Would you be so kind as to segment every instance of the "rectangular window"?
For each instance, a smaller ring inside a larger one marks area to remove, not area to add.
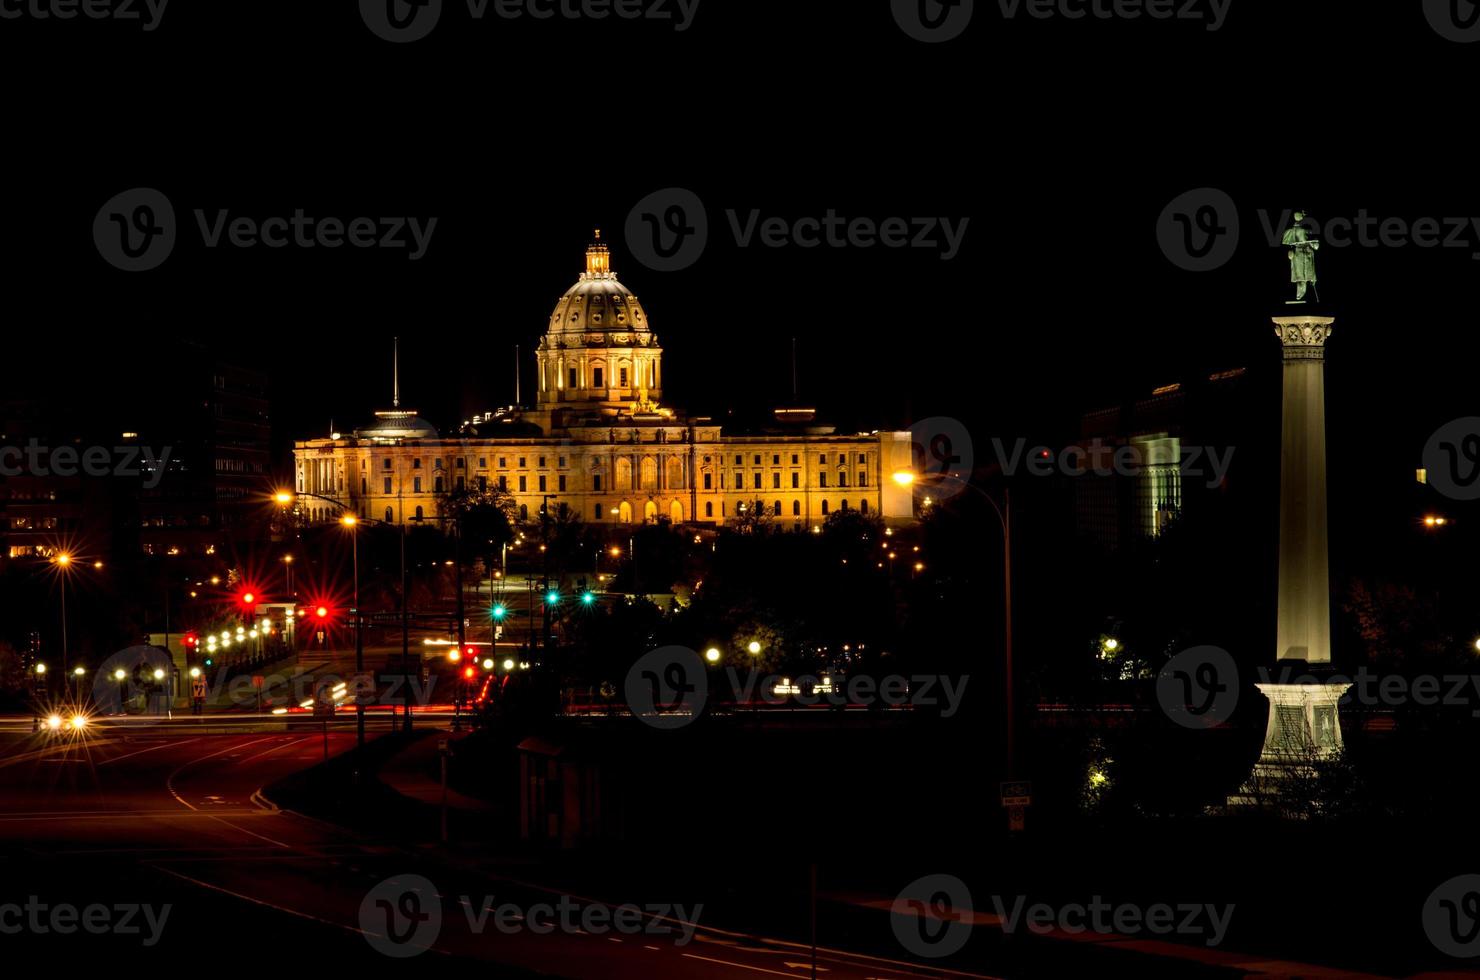
[[[772,461],[772,465],[779,465],[780,458],[779,454],[773,454]]]
[[[799,456],[796,454],[792,454],[791,459],[791,464],[795,466],[795,465],[799,465]]]
[[[828,485],[827,478],[827,474],[824,472],[819,474],[819,486],[825,489]]]
[[[753,464],[757,466],[761,465],[762,459],[761,454],[755,454],[753,458]]]
[[[739,466],[743,464],[743,456],[739,454],[736,454],[735,459],[735,465]]]
[[[619,387],[625,388],[628,387],[628,369],[624,367],[619,369]]]
[[[456,489],[461,492],[465,486],[465,476],[459,475],[456,479]]]
[[[538,475],[538,488],[540,492],[545,492],[547,489],[547,479],[545,475]]]
[[[791,484],[792,488],[799,488],[799,473],[793,472],[791,475]]]
[[[422,493],[422,480],[419,476],[414,478],[413,483],[413,493]]]
[[[388,495],[392,493],[392,477],[384,477],[384,494]]]
[[[602,505],[598,503],[594,507],[594,519],[598,520],[602,519],[603,513]]]
[[[597,367],[593,369],[593,387],[598,388],[603,387],[603,368]]]
[[[498,460],[498,466],[501,468],[507,468],[507,457],[500,457]]]
[[[520,493],[527,492],[527,477],[522,475],[518,477],[518,488]]]
[[[781,484],[781,474],[778,472],[773,472],[773,482],[772,484],[773,488],[780,488]]]
[[[413,461],[413,469],[422,469],[422,458],[414,458]]]
[[[387,457],[383,459],[383,469],[388,470],[392,469],[392,464],[391,459]]]
[[[566,457],[562,456],[558,458],[558,466],[562,468],[566,467],[567,463]]]
[[[577,370],[574,368],[570,368],[568,372],[568,388],[574,388],[578,387],[577,376]]]
[[[601,474],[593,474],[593,490],[599,493],[602,489],[602,478]]]
[[[867,461],[867,455],[863,453],[859,453],[857,461],[859,465],[865,465]]]
[[[487,457],[479,457],[479,468],[487,468]]]
[[[860,487],[867,487],[868,485],[867,475],[866,471],[860,471],[858,474],[857,485]]]
[[[527,458],[522,456],[518,458],[518,468],[526,468],[527,462],[526,463]]]
[[[744,485],[743,478],[743,471],[736,471],[733,485],[735,489],[743,489]]]
[[[488,484],[488,477],[480,475],[478,478],[479,491],[486,491]]]
[[[712,474],[707,472],[703,476],[704,490],[712,490]]]
[[[434,490],[439,493],[442,492],[443,486],[443,480],[440,475],[435,478],[435,483]]]
[[[753,474],[753,489],[761,489],[762,475],[759,471]]]
[[[559,475],[557,483],[557,489],[560,493],[566,491],[566,475]]]
[[[819,455],[819,465],[826,465],[827,461],[827,456],[825,453]]]
[[[538,459],[538,467],[542,468],[546,467],[546,457],[540,456]]]
[[[847,475],[846,471],[840,471],[838,475],[840,487],[848,487],[847,479]]]
[[[498,479],[499,490],[507,492],[508,488],[507,477],[501,475]]]

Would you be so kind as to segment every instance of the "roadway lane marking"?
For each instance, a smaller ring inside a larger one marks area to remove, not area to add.
[[[389,938],[352,926],[326,919],[242,894],[231,890],[196,879],[156,864],[150,864],[155,869],[200,887],[283,913],[365,936],[377,938]],[[428,951],[444,955],[452,955],[434,946],[421,947]]]
[[[795,980],[810,980],[807,974],[788,973],[721,959],[700,956],[683,952],[682,957],[713,963],[774,975],[795,978]]]
[[[96,764],[99,766],[105,765],[115,762],[130,758],[145,753],[168,747],[189,744],[192,742],[199,741],[198,737],[179,742],[171,741],[167,741],[160,744],[101,761]]]
[[[213,753],[187,761],[167,776],[165,786],[172,796],[183,805],[192,810],[200,809],[189,803],[174,790],[173,781],[183,770],[193,765],[224,754],[277,738],[282,736],[268,736],[243,745],[232,745]]]
[[[267,755],[273,752],[296,745],[311,738],[315,738],[320,737],[317,735],[309,735],[281,745],[275,746],[264,751],[240,760],[236,761],[234,765],[241,765]]]

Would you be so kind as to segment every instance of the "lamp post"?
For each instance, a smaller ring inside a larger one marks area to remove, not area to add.
[[[68,574],[72,563],[72,556],[66,552],[59,552],[53,560],[60,572],[60,584],[61,668],[65,679],[68,657],[68,646],[66,598]]]
[[[350,530],[352,542],[353,597],[356,677],[363,673],[363,642],[359,584],[358,555],[358,519],[355,515],[347,513],[341,517],[341,523]],[[357,688],[356,698],[357,748],[363,750],[365,742],[365,730],[364,705]]]
[[[1011,529],[1010,489],[1003,487],[1003,501],[1001,505],[982,488],[951,474],[934,474],[930,481],[952,481],[976,493],[990,504],[999,521],[1002,531],[1004,587],[1004,705],[1006,728],[1006,774],[1009,781],[1016,775],[1014,688],[1013,665]],[[909,487],[925,481],[918,478],[913,471],[903,469],[895,472],[892,477],[899,486]]]

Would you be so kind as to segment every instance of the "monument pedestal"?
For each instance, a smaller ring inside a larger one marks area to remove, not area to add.
[[[1231,806],[1265,805],[1279,800],[1280,795],[1314,775],[1314,765],[1337,755],[1343,747],[1337,704],[1352,685],[1349,680],[1322,680],[1311,676],[1305,683],[1263,683],[1256,685],[1269,702],[1269,714],[1261,755],[1241,790],[1228,799]]]

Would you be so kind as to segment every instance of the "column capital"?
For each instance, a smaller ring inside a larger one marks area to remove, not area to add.
[[[1271,318],[1283,347],[1285,360],[1323,360],[1325,344],[1330,335],[1334,317],[1304,315]]]

